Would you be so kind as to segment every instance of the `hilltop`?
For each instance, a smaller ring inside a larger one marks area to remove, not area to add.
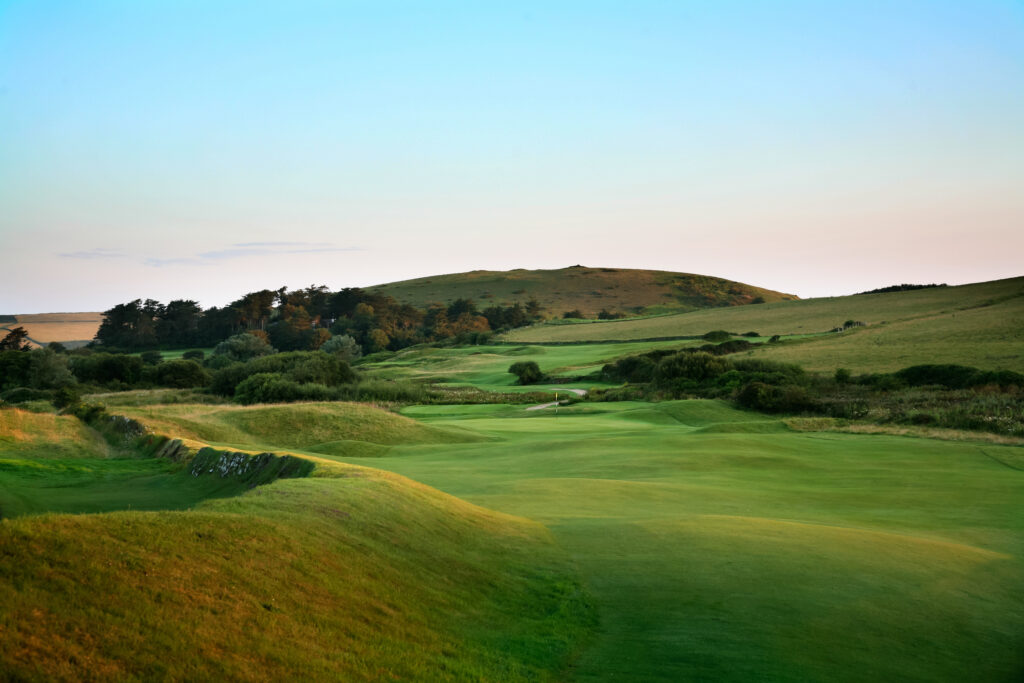
[[[55,313],[0,315],[0,337],[16,327],[23,327],[29,334],[28,340],[33,347],[46,345],[51,342],[59,342],[70,348],[83,346],[93,339],[103,319],[103,312],[64,312]]]
[[[481,308],[496,304],[508,304],[536,299],[549,317],[560,318],[565,311],[578,310],[587,317],[596,317],[601,310],[631,314],[677,312],[754,303],[796,300],[797,296],[711,276],[664,271],[614,268],[594,268],[577,266],[552,270],[475,271],[426,277],[368,287],[368,291],[391,296],[400,302],[422,307],[435,303],[447,304],[459,298],[473,299]]]

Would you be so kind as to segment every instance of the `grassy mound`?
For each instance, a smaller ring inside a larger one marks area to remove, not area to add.
[[[426,425],[382,409],[360,404],[340,403],[302,403],[252,406],[214,406],[190,404],[120,407],[117,412],[138,420],[157,432],[175,437],[254,450],[292,449],[330,454],[344,454],[346,447],[357,448],[359,444],[374,444],[378,445],[455,443],[479,440],[477,436],[456,428],[443,428]]]
[[[208,502],[189,512],[120,512],[103,515],[29,517],[0,523],[5,570],[0,575],[0,670],[14,679],[370,680],[558,680],[590,627],[591,616],[574,578],[544,529],[537,524],[478,508],[397,476],[349,467],[345,477],[280,481],[235,498]]]
[[[0,412],[0,457],[12,455],[21,458],[55,458],[106,457],[110,448],[103,439],[72,416],[61,416],[51,413],[38,413],[12,408],[2,408]]]
[[[574,266],[555,270],[474,271],[465,273],[440,275],[380,285],[368,290],[392,296],[399,301],[421,307],[434,303],[449,303],[459,298],[473,299],[482,308],[496,304],[508,304],[536,299],[546,310],[547,315],[560,318],[563,312],[577,309],[593,318],[603,309],[613,312],[635,312],[639,307],[651,312],[689,310],[717,306],[732,306],[751,303],[756,300],[779,301],[797,298],[794,296],[710,276],[662,271]]]

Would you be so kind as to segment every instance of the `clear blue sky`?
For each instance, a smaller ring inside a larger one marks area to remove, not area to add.
[[[193,298],[217,306],[255,288],[325,284],[333,289],[471,269],[552,268],[576,264],[663,269],[716,275],[807,296],[845,293],[901,282],[969,282],[1024,274],[1024,2],[383,2],[24,2],[0,2],[0,255],[6,276],[0,292],[0,313],[103,309],[132,298]]]

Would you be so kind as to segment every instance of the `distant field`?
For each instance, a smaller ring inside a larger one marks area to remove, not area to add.
[[[849,320],[865,322],[868,326],[833,335],[824,335],[760,349],[754,355],[801,364],[809,369],[828,370],[843,366],[855,371],[892,370],[918,363],[957,363],[985,368],[1024,371],[1024,277],[986,283],[881,294],[815,299],[700,311],[646,319],[587,323],[574,325],[540,325],[513,331],[505,336],[507,341],[529,343],[640,339],[682,335],[698,335],[717,328],[739,333],[755,331],[762,335],[824,332]]]
[[[563,312],[578,309],[589,317],[595,317],[600,310],[635,313],[635,308],[642,307],[651,312],[689,310],[715,305],[737,305],[749,303],[759,296],[768,301],[795,300],[795,296],[710,276],[662,271],[607,268],[572,267],[555,270],[478,271],[442,275],[374,286],[366,289],[392,296],[399,301],[421,307],[434,303],[448,304],[458,298],[471,298],[482,308],[496,304],[508,305],[517,301],[524,304],[533,297],[544,307],[546,316],[560,318]]]
[[[55,313],[18,315],[12,316],[15,320],[11,322],[0,322],[0,334],[4,334],[12,328],[19,326],[25,328],[34,345],[43,345],[55,341],[67,344],[69,342],[87,342],[93,339],[102,321],[102,312],[85,312],[83,313]]]

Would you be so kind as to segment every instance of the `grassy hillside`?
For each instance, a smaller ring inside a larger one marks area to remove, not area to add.
[[[458,298],[471,298],[482,308],[496,304],[524,303],[534,297],[544,308],[547,316],[560,318],[563,312],[576,309],[594,318],[600,310],[635,313],[641,308],[651,313],[748,304],[758,297],[770,302],[797,298],[793,296],[715,277],[662,271],[573,266],[556,270],[477,271],[435,276],[379,285],[367,290],[390,295],[399,301],[423,307],[435,302],[446,304]]]
[[[506,334],[507,341],[529,343],[641,339],[700,334],[717,328],[739,333],[755,331],[764,336],[822,333],[853,319],[868,325],[837,334],[818,336],[758,350],[755,355],[798,363],[810,369],[830,370],[843,366],[855,371],[887,371],[919,363],[957,363],[984,368],[1024,371],[1024,277],[985,283],[892,293],[825,298],[700,311],[655,318],[562,325],[539,325]]]
[[[863,681],[867,680],[1002,681],[1019,679],[1024,672],[1024,600],[1018,590],[1024,579],[1024,472],[1007,464],[1024,463],[1024,448],[935,441],[905,437],[791,432],[779,421],[706,400],[659,403],[578,404],[555,415],[502,406],[437,406],[408,408],[404,412],[435,425],[467,427],[491,439],[483,444],[399,447],[377,463],[480,505],[544,522],[578,565],[600,613],[601,633],[574,669],[574,680]]]
[[[50,342],[57,341],[71,347],[83,344],[92,340],[102,321],[102,312],[87,312],[83,313],[63,313],[29,314],[11,316],[14,320],[0,320],[0,336],[11,329],[19,326],[25,328],[34,345],[44,345]]]
[[[240,406],[215,406],[191,404],[118,407],[117,412],[140,421],[156,432],[205,443],[255,450],[298,450],[329,455],[372,454],[395,444],[427,444],[454,443],[479,440],[478,436],[463,430],[425,425],[409,418],[366,405],[342,403],[301,403],[303,404]]]
[[[343,477],[280,481],[232,499],[212,501],[186,512],[116,512],[103,515],[49,515],[0,522],[0,544],[5,560],[0,577],[0,666],[5,678],[20,680],[525,680],[558,680],[589,629],[591,616],[570,570],[548,534],[539,524],[490,512],[393,475],[350,466]]]

